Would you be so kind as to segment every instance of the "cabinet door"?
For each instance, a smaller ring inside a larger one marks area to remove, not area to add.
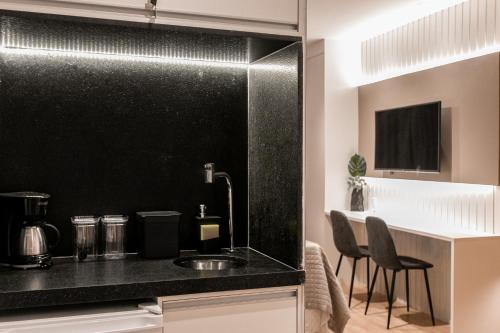
[[[119,7],[124,8],[143,9],[145,8],[146,0],[51,0],[55,2],[81,4],[95,6],[102,6]]]
[[[41,310],[35,314],[20,314],[14,315],[8,320],[0,324],[0,332],[11,333],[87,333],[91,332],[108,333],[162,333],[162,316],[158,315],[152,314],[145,310],[132,310],[113,312],[101,312],[106,311],[106,307],[102,307],[96,306],[94,310],[92,307],[84,307],[80,310],[62,309],[58,309]],[[36,319],[27,319],[31,316]]]
[[[298,0],[202,0],[158,0],[158,9],[162,11],[167,11],[176,13],[200,15],[246,20],[298,25]]]
[[[169,333],[257,333],[297,333],[297,297],[291,297],[259,299],[253,299],[250,295],[240,299],[208,300],[199,300],[174,304],[164,303],[164,332]]]
[[[145,10],[145,0],[39,0],[35,1],[31,0],[0,0],[0,9],[62,15],[87,17],[116,20],[140,22],[149,22],[150,20],[146,14],[150,12]]]

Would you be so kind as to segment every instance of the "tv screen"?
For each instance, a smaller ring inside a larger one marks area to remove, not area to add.
[[[441,102],[434,102],[425,104],[404,107],[395,109],[379,111],[375,112],[375,170],[395,170],[433,172],[440,172],[440,143],[441,121]]]

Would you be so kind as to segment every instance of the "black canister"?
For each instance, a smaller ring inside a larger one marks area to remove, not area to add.
[[[179,256],[179,245],[180,221],[181,213],[174,211],[153,211],[149,212],[136,212],[139,229],[139,255],[147,259],[159,259],[170,258]]]

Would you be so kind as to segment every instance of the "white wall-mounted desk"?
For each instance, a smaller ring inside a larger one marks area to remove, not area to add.
[[[383,219],[390,229],[405,232],[416,235],[447,241],[453,241],[459,239],[484,238],[495,238],[500,237],[500,235],[490,233],[466,230],[453,226],[443,225],[445,226],[434,225],[431,223],[426,224],[423,222],[418,224],[409,222],[397,217],[392,217],[387,214],[367,211],[363,212],[355,212],[343,210],[342,212],[347,216],[350,221],[361,223],[365,223],[366,216],[375,216]]]
[[[411,223],[407,220],[379,212],[357,212],[343,211],[351,222],[359,244],[367,244],[365,221],[367,216],[376,216],[385,220],[393,236],[398,254],[413,256],[433,263],[434,267],[429,272],[431,288],[436,318],[450,323],[452,333],[469,333],[473,332],[490,333],[500,333],[500,235],[483,232],[469,231],[452,226],[436,223]],[[427,313],[428,309],[422,272],[410,272],[410,303],[412,307]],[[404,301],[404,278],[399,278],[396,287],[396,296]],[[366,271],[363,264],[356,277],[360,284],[366,284]],[[381,276],[377,280],[376,291],[385,294]],[[350,268],[344,265],[343,274],[350,272]]]

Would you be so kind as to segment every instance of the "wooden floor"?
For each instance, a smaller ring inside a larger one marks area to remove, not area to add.
[[[389,333],[401,333],[405,332],[420,333],[450,333],[450,325],[437,321],[436,326],[432,326],[430,316],[410,309],[410,312],[406,312],[406,304],[398,302],[394,304],[390,328],[389,332],[386,328],[388,310],[386,297],[378,294],[374,295],[369,307],[368,316],[364,315],[366,303],[366,289],[359,289],[354,291],[351,308],[351,318],[347,325],[344,333]]]

